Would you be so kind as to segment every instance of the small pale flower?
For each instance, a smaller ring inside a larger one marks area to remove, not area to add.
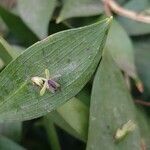
[[[42,96],[45,92],[47,88],[50,92],[55,93],[58,89],[59,87],[60,89],[60,84],[57,83],[57,82],[50,78],[49,74],[49,70],[47,69],[45,69],[45,72],[46,78],[38,77],[39,76],[33,77],[31,78],[32,82],[37,85],[43,88],[40,90],[40,95]]]
[[[117,141],[125,137],[128,133],[133,131],[134,129],[135,131],[136,125],[132,120],[129,120],[128,122],[124,124],[121,128],[117,129],[115,136],[115,140],[117,140]]]

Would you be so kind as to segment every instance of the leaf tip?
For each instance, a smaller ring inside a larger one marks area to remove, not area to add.
[[[56,24],[59,24],[63,19],[60,17],[59,16],[56,20]]]
[[[110,23],[112,22],[113,18],[113,16],[111,16],[107,18],[107,22]]]
[[[140,79],[136,79],[135,82],[135,84],[139,92],[142,93],[144,92],[144,86],[141,80]]]

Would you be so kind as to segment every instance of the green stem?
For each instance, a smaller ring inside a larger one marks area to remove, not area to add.
[[[60,147],[58,136],[56,130],[56,129],[53,122],[49,117],[47,114],[45,117],[44,115],[43,122],[44,126],[48,137],[49,143],[51,147],[52,150],[61,150],[61,145]]]

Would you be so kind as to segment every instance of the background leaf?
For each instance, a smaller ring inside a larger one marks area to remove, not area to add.
[[[5,65],[4,62],[0,57],[0,72],[1,70]]]
[[[86,105],[76,98],[72,98],[69,102],[66,103],[62,106],[57,109],[57,110],[59,113],[70,126],[81,136],[81,138],[85,140],[86,142],[87,137],[88,121],[88,109]]]
[[[18,56],[23,52],[23,48],[12,46],[11,46],[6,42],[8,41],[5,41],[1,36],[0,38],[0,57],[2,60],[4,64],[2,65],[6,65],[5,66]]]
[[[146,34],[150,33],[150,25],[148,24],[135,21],[134,21],[130,19],[124,18],[126,17],[119,16],[118,19],[122,25],[123,25],[127,32],[131,35],[137,35]],[[141,13],[142,12],[150,7],[150,1],[148,0],[130,0],[130,1],[126,3],[124,7],[133,11]]]
[[[6,123],[1,123],[0,126],[0,134],[6,137],[14,140],[15,141],[20,142],[21,141],[22,129],[22,123],[20,122],[6,122],[8,123],[4,122]]]
[[[121,70],[125,71],[128,75],[134,78],[137,77],[136,69],[134,59],[134,53],[132,44],[130,39],[126,32],[123,28],[118,22],[114,20],[110,29],[108,37],[106,44],[106,49],[109,50],[109,51],[117,64]]]
[[[12,149],[17,150],[24,150],[26,149],[22,147],[16,143],[5,137],[1,136],[0,137],[0,149],[5,150],[14,150]]]
[[[118,69],[107,51],[105,51],[104,56],[100,65],[98,69],[94,80],[91,99],[90,114],[90,119],[88,138],[87,146],[87,150],[99,150],[99,148],[103,149],[112,150],[112,149],[125,150],[130,149],[132,146],[132,150],[140,150],[140,133],[138,127],[133,131],[126,136],[125,138],[118,142],[115,142],[115,141],[114,137],[117,130],[117,129],[121,128],[121,126],[131,120],[136,123],[137,127],[138,125],[136,121],[136,110],[133,103],[131,98],[125,86],[121,73]]]
[[[89,26],[77,29],[65,31],[51,36],[48,38],[32,46],[21,55],[0,73],[0,90],[1,88],[0,97],[0,121],[9,120],[21,120],[19,121],[35,118],[44,115],[49,112],[55,109],[61,105],[69,99],[75,96],[84,86],[88,81],[94,72],[97,65],[101,57],[101,55],[105,42],[111,18],[105,20]],[[35,76],[39,76],[44,77],[44,71],[46,68],[49,69],[51,77],[55,77],[55,76],[60,74],[60,78],[58,80],[62,89],[53,94],[47,91],[43,96],[38,95],[40,89],[31,83],[31,78]]]
[[[0,149],[3,150],[24,150],[26,149],[22,147],[16,143],[5,137],[1,136],[0,137]]]
[[[56,0],[42,0],[42,3],[41,0],[18,0],[18,8],[20,15],[23,20],[32,31],[41,39],[45,38],[48,34],[48,28],[49,22],[51,18],[56,5]]]
[[[16,35],[17,38],[22,41],[22,44],[26,45],[24,46],[29,46],[37,41],[38,41],[38,39],[31,31],[23,22],[18,16],[10,12],[1,6],[0,7],[0,15],[3,20],[11,32],[15,35]]]
[[[56,111],[52,111],[54,112],[50,112],[47,116],[48,116],[47,119],[52,120],[53,120],[54,123],[63,130],[65,131],[72,136],[73,136],[78,139],[85,142],[85,139],[83,139],[83,136],[76,132],[75,129],[72,128],[69,123],[65,121],[63,117]]]
[[[150,149],[150,144],[149,146],[150,140],[150,133],[149,135],[150,131],[150,128],[149,123],[150,123],[149,116],[147,115],[145,110],[141,107],[137,107],[136,110],[137,108],[137,120],[139,124],[139,126],[141,133],[141,144],[148,150]]]
[[[63,6],[58,18],[57,17],[57,22],[60,22],[69,18],[76,17],[91,16],[98,15],[103,12],[103,7],[102,2],[101,2],[98,0],[64,0],[63,2]]]
[[[0,39],[0,57],[3,61],[5,64],[6,65],[13,59],[10,53],[12,52],[9,45],[8,44],[1,36]]]
[[[134,46],[134,51],[136,59],[135,62],[136,62],[137,70],[142,81],[143,81],[144,85],[144,87],[145,91],[144,89],[145,96],[148,98],[146,99],[150,98],[150,70],[149,68],[150,64],[150,36],[146,36],[146,37],[137,38],[133,40]]]

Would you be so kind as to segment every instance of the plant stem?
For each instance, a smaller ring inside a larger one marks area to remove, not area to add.
[[[150,21],[150,16],[141,14],[142,13],[139,13],[126,9],[122,7],[114,0],[103,0],[104,4],[104,6],[106,14],[109,14],[109,16],[111,11],[112,11],[119,15],[129,18],[133,20],[145,23],[148,23],[149,25]]]
[[[56,130],[56,129],[53,122],[49,117],[48,115],[47,115],[43,117],[43,123],[48,137],[49,143],[51,147],[52,150],[61,150],[61,145],[60,147],[58,136]]]
[[[141,100],[135,100],[135,103],[138,104],[145,106],[146,106],[150,107],[150,102],[148,102]]]

